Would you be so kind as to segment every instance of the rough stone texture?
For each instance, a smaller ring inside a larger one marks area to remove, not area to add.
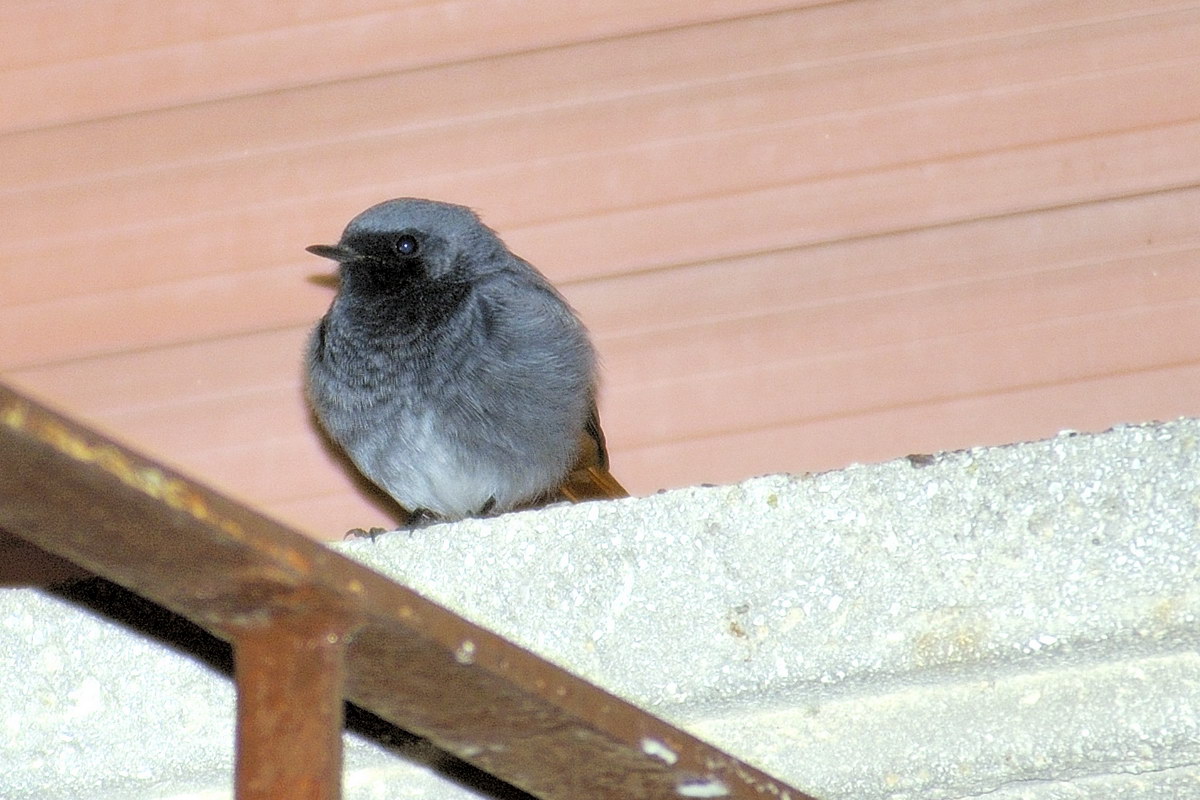
[[[561,507],[347,543],[340,550],[823,798],[1200,798],[1200,421],[1185,420],[1014,446],[907,459],[813,476],[773,476],[726,487],[688,489],[641,499]],[[0,594],[2,718],[0,798],[226,796],[231,760],[231,689],[223,679],[192,661],[29,590]],[[346,778],[347,796],[364,798],[474,797],[479,795],[351,737]]]

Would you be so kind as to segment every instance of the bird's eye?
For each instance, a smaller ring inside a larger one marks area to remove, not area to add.
[[[394,246],[397,253],[403,256],[413,256],[419,251],[419,242],[413,235],[405,234],[398,237],[395,242]]]

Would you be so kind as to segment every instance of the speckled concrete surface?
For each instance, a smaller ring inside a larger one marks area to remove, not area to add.
[[[1200,421],[1183,421],[1029,444],[910,459],[813,476],[761,478],[730,487],[688,489],[647,498],[551,509],[346,543],[340,550],[823,798],[953,798],[1200,797]],[[175,796],[228,782],[229,687],[184,658],[168,666],[145,646],[45,600],[11,590],[0,598],[5,736],[0,761],[23,766],[0,776],[0,797],[80,797],[72,773],[88,777],[87,797]],[[349,797],[474,797],[365,744],[353,744],[346,773]]]

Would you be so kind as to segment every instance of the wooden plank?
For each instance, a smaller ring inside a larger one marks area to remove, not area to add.
[[[728,365],[785,364],[804,357],[828,359],[909,339],[911,335],[947,337],[974,330],[994,330],[1060,316],[1198,296],[1200,285],[1192,266],[1200,237],[1192,222],[1200,204],[1200,189],[857,241],[850,249],[828,246],[740,263],[738,282],[723,281],[713,265],[697,265],[674,277],[656,272],[622,279],[615,296],[628,298],[628,307],[608,320],[593,306],[610,402],[614,391],[636,398],[642,385],[720,370]],[[195,451],[198,441],[227,441],[210,427],[241,419],[239,407],[261,405],[261,416],[246,422],[247,429],[279,435],[278,423],[305,429],[298,384],[306,326],[225,340],[194,343],[21,371],[12,376],[29,389],[68,401],[102,424],[125,429],[142,443],[144,430],[170,430],[175,419],[197,420],[190,426],[177,428],[182,441],[151,436],[148,441],[163,452]],[[958,254],[972,247],[969,268]],[[695,292],[679,293],[680,285],[697,287]],[[645,402],[632,401],[635,417]],[[270,409],[289,410],[274,419]]]
[[[603,284],[569,287],[569,294],[605,348],[607,339],[649,329],[693,326],[711,320],[796,308],[798,298],[811,305],[843,302],[866,292],[907,291],[968,276],[997,277],[1014,271],[1048,269],[1065,262],[1123,256],[1142,250],[1148,242],[1165,249],[1193,247],[1200,237],[1192,221],[1200,210],[1200,190],[1185,190],[1139,198],[861,240],[741,259],[728,267],[738,272],[738,281],[721,281],[724,263],[699,264],[678,270],[623,276],[608,287],[622,303],[609,305]],[[225,342],[198,343],[165,350],[148,350],[114,358],[24,370],[14,375],[52,395],[68,392],[72,386],[90,386],[84,411],[101,414],[106,408],[159,403],[179,389],[191,394],[212,386],[235,392],[296,381],[293,365],[303,344],[303,329],[252,335],[235,343],[238,359],[220,358]],[[970,271],[965,270],[961,253],[970,253]],[[162,377],[176,370],[182,377]]]
[[[1180,13],[1091,29],[1043,32],[1028,37],[915,50],[822,66],[793,68],[784,61],[756,71],[631,92],[619,75],[595,97],[565,103],[553,96],[542,98],[543,107],[437,119],[435,124],[396,126],[396,114],[355,116],[344,106],[373,93],[351,86],[327,101],[340,110],[341,128],[312,143],[306,140],[311,104],[295,98],[280,141],[256,145],[261,115],[217,106],[186,125],[220,131],[231,126],[244,135],[217,153],[199,154],[205,140],[177,128],[159,130],[163,114],[107,136],[76,129],[77,141],[62,142],[64,158],[94,156],[90,149],[123,154],[128,163],[114,173],[81,164],[66,177],[32,185],[16,176],[44,160],[15,146],[5,148],[8,194],[0,194],[0,210],[11,227],[11,247],[79,236],[78,227],[63,227],[62,218],[86,220],[96,236],[147,226],[146,208],[159,209],[165,223],[192,216],[205,223],[216,206],[232,213],[276,200],[328,195],[330,187],[379,185],[381,175],[396,175],[397,186],[415,181],[428,193],[462,192],[464,182],[482,199],[512,198],[489,209],[489,219],[498,227],[523,226],[558,217],[757,187],[1044,141],[1195,119],[1200,105],[1192,76],[1199,62],[1200,14]],[[678,171],[597,183],[613,197],[583,193],[590,207],[524,200],[510,189],[520,179],[539,191],[576,187],[580,173],[595,175],[606,162],[609,176],[638,176],[648,169]],[[132,136],[144,139],[149,126],[153,141],[190,141],[194,149],[160,165],[118,143]],[[378,89],[383,97],[405,97],[410,93],[403,82]],[[624,42],[611,56],[623,61],[635,52]],[[41,154],[49,144],[41,136],[28,142]],[[697,161],[713,165],[708,171],[683,170]],[[1102,71],[1094,68],[1100,52],[1111,53]],[[659,186],[659,195],[626,194]],[[1123,103],[1108,102],[1115,93],[1130,99]],[[61,169],[58,158],[40,169]],[[443,91],[439,84],[416,94]],[[997,126],[997,116],[1015,122]]]
[[[930,286],[913,285],[909,290],[855,297],[839,302],[814,304],[803,296],[793,297],[794,305],[765,313],[746,312],[720,321],[636,333],[605,339],[605,368],[622,393],[635,394],[644,387],[761,364],[790,363],[800,369],[807,360],[825,360],[904,343],[911,347],[933,338],[987,335],[999,338],[1028,326],[1059,320],[1093,318],[1170,305],[1185,300],[1200,301],[1199,245],[1179,250],[1153,251],[1108,261],[1084,261],[1036,271],[1011,266],[1011,272],[987,279],[964,269],[957,280]]]
[[[853,368],[859,360],[899,361],[902,375],[932,347],[931,364],[945,364],[938,347],[968,351],[974,358],[1004,350],[1024,328],[1083,320],[1081,344],[1095,319],[1142,311],[1152,320],[1138,338],[1138,346],[1147,357],[1158,357],[1174,341],[1191,348],[1190,330],[1200,337],[1200,323],[1190,324],[1165,311],[1160,323],[1154,315],[1185,301],[1200,303],[1200,247],[1190,250],[985,279],[971,279],[836,302],[740,316],[694,326],[648,331],[607,340],[603,352],[610,426],[623,431],[621,440],[632,447],[656,438],[650,425],[657,419],[671,428],[661,436],[675,439],[687,411],[653,399],[689,395],[694,386],[710,383],[719,396],[726,381],[745,382],[751,369],[758,380],[781,387],[779,413],[824,415],[878,398],[863,385],[846,385],[844,373],[883,383],[880,366]],[[123,430],[162,453],[196,452],[198,442],[267,441],[292,434],[305,415],[299,387],[300,349],[288,347],[269,368],[277,383],[254,389],[188,397],[180,386],[171,402],[146,408],[147,397],[136,397],[99,418],[105,425]],[[752,393],[742,403],[724,398],[721,421],[709,416],[717,403],[702,405],[710,393],[698,388],[688,405],[699,406],[694,423],[705,428],[737,423],[744,416],[761,419],[764,394]],[[1020,371],[984,364],[956,375],[955,383],[989,380],[991,371],[1001,380],[1022,381]],[[923,376],[919,391],[933,391],[939,381]]]
[[[619,276],[604,281],[567,285],[566,291],[606,353],[610,341],[642,332],[692,327],[735,318],[840,304],[852,312],[855,300],[898,293],[918,293],[949,283],[994,280],[1086,263],[1099,263],[1159,251],[1180,251],[1199,246],[1200,187],[1180,190],[794,249]],[[227,340],[197,341],[15,371],[11,375],[29,389],[51,397],[71,397],[83,413],[93,416],[226,393],[235,394],[296,385],[298,364],[307,330],[329,302],[330,290],[320,289],[306,304],[301,326],[253,333]],[[293,278],[298,285],[305,273],[301,269]]]
[[[1097,432],[1119,424],[1197,415],[1196,397],[1200,397],[1200,361],[1194,359],[1187,363],[1094,377],[1084,380],[1025,387],[1002,393],[974,393],[927,404],[876,408],[864,412],[676,441],[620,451],[613,468],[636,493],[652,491],[652,487],[677,487],[703,482],[723,483],[767,473],[818,471],[841,468],[849,464],[885,461],[913,453],[925,453],[1046,438],[1066,429]]]
[[[725,319],[854,302],[859,299],[932,289],[947,283],[996,280],[1076,265],[1124,259],[1155,250],[1178,251],[1200,247],[1200,228],[1194,223],[1200,212],[1200,187],[1151,194],[860,238],[625,275],[567,286],[568,295],[606,351],[610,340],[650,330],[684,328]]]
[[[34,27],[51,30],[81,27],[92,37],[92,44],[72,36],[49,63],[18,64],[43,61],[24,49],[0,75],[0,95],[8,99],[2,130],[21,130],[247,94],[265,93],[288,87],[482,57],[705,22],[735,14],[725,0],[669,0],[652,4],[623,0],[585,7],[551,0],[436,0],[398,5],[368,2],[324,10],[309,4],[270,5],[280,16],[265,18],[262,5],[242,0],[214,0],[177,11],[173,5],[142,2],[97,7],[84,26],[75,17],[87,3],[54,3],[10,10],[0,27],[14,39]],[[822,0],[743,0],[736,14],[755,14]],[[93,82],[97,74],[104,75],[104,92],[95,92]],[[123,30],[141,11],[146,16],[132,25],[133,36]],[[245,9],[253,9],[242,24],[231,24]],[[213,15],[227,21],[195,25]]]
[[[1190,144],[1200,138],[1200,121],[1157,128],[1026,147],[781,186],[735,195],[721,195],[652,208],[622,211],[514,230],[506,238],[514,249],[541,264],[571,264],[568,279],[599,278],[619,272],[612,265],[634,264],[636,269],[658,269],[680,264],[971,220],[1195,185],[1200,179],[1200,166],[1188,157]]]
[[[813,95],[859,92],[865,76],[838,85],[770,86],[763,79],[694,98],[679,92],[668,99],[691,112],[662,114],[663,98],[629,99],[382,136],[220,160],[188,162],[163,170],[135,170],[116,176],[1,195],[0,208],[12,229],[12,247],[34,258],[44,245],[81,237],[79,228],[63,229],[61,218],[84,220],[99,240],[124,231],[145,231],[184,220],[211,224],[214,210],[223,209],[218,219],[277,200],[314,204],[325,187],[361,186],[356,192],[422,193],[435,196],[474,197],[496,227],[520,227],[629,207],[650,207],[676,201],[949,159],[996,150],[1193,121],[1200,115],[1200,91],[1192,79],[1200,65],[1200,56],[1195,56],[1078,77],[1048,77],[1036,83],[933,96],[911,91],[889,103],[821,114],[801,113]],[[701,128],[702,117],[731,114],[750,99],[771,113],[741,113]],[[217,271],[220,263],[201,262],[182,269]],[[404,176],[390,191],[379,176]],[[586,185],[590,175],[593,189],[569,194],[565,187]],[[141,270],[143,283],[168,277]],[[27,287],[13,302],[37,300]],[[965,65],[939,66],[939,72],[957,73]],[[1200,17],[1196,20],[1191,46],[1200,41]],[[357,210],[356,205],[331,218],[335,222]],[[160,209],[161,219],[145,217],[147,209]],[[273,254],[265,240],[263,258],[284,257]],[[654,124],[659,117],[671,119],[670,127]],[[1113,95],[1130,98],[1128,102],[1111,103]]]
[[[721,196],[656,208],[596,216],[512,232],[506,237],[514,249],[542,265],[572,264],[575,275],[664,267],[936,224],[1018,212],[1199,183],[1200,163],[1191,157],[1189,147],[1200,138],[1200,123],[1001,152],[932,165],[916,165],[879,173],[774,188],[739,196]],[[303,306],[289,301],[265,274],[264,293],[251,294],[235,278],[201,279],[190,285],[140,288],[109,299],[94,294],[0,309],[0,369],[10,369],[198,338],[224,337],[313,319],[323,302],[312,288],[295,279],[291,283],[308,298]],[[265,315],[264,297],[275,298],[276,316]],[[1102,182],[1092,172],[1095,164],[1106,165]],[[547,265],[552,278],[562,277]]]
[[[701,374],[637,385],[619,383],[607,391],[609,436],[615,449],[696,437],[715,430],[736,431],[877,408],[924,404],[968,394],[1000,393],[1025,386],[1077,381],[1096,376],[1188,362],[1197,358],[1196,341],[1200,340],[1200,295],[1183,300],[955,335],[905,339],[887,345],[822,357],[781,359],[744,366],[725,364]],[[754,386],[753,392],[730,391],[737,386]]]
[[[892,307],[891,322],[879,321],[880,297],[846,303],[843,325],[834,320],[820,345],[774,331],[763,354],[742,360],[727,353],[662,377],[663,364],[656,357],[616,375],[604,394],[604,420],[617,462],[627,452],[715,435],[862,413],[884,408],[935,405],[965,395],[1012,392],[1028,385],[1050,385],[1196,358],[1194,342],[1200,339],[1200,278],[1194,277],[1194,253],[1176,261],[1160,256],[1139,263],[1077,268],[1090,273],[1091,281],[1071,282],[1068,270],[1015,276],[1009,281],[949,284],[884,297],[882,307]],[[331,485],[352,486],[339,465],[322,448],[309,422],[295,384],[257,392],[173,397],[161,406],[105,413],[100,420],[138,443],[203,473],[237,493],[269,504],[327,493]],[[728,331],[704,338],[697,360],[739,334]],[[294,351],[267,363],[274,374],[297,368]],[[914,330],[897,336],[908,320]],[[731,388],[753,386],[751,393]]]

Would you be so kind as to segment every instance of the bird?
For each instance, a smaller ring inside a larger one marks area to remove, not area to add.
[[[329,308],[311,332],[305,356],[306,395],[314,416],[329,439],[344,451],[356,468],[406,509],[406,526],[492,515],[562,500],[575,502],[628,495],[611,473],[597,410],[597,356],[584,325],[566,300],[534,266],[511,252],[496,233],[467,206],[406,196],[368,207],[348,223],[337,244],[308,246],[307,251],[337,263],[337,290]]]

